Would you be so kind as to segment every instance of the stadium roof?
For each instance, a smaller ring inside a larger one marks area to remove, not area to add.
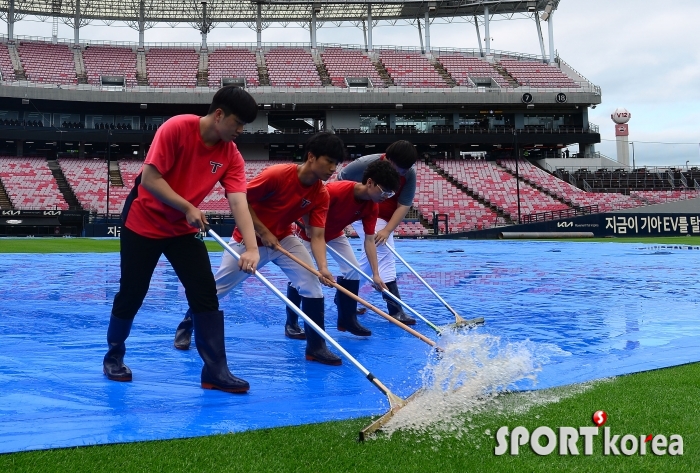
[[[357,22],[367,18],[367,6],[371,5],[372,21],[388,21],[421,18],[428,12],[431,18],[443,18],[480,16],[484,14],[484,8],[488,6],[490,15],[510,15],[556,8],[561,0],[453,0],[419,1],[407,0],[401,1],[383,0],[365,1],[351,0],[347,1],[259,0],[207,0],[207,21],[217,23],[256,23],[258,16],[258,5],[260,5],[260,18],[263,23],[309,22],[315,9],[317,21]],[[0,17],[6,20],[11,6],[14,10],[15,21],[27,15],[43,18],[58,17],[69,23],[75,18],[78,6],[82,25],[85,20],[122,21],[129,23],[145,22],[150,23],[196,23],[202,16],[202,0],[0,0]]]

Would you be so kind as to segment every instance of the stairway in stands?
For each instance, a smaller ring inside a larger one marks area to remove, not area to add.
[[[537,183],[531,180],[524,176],[519,174],[517,177],[523,185],[527,185],[539,191],[540,192],[549,196],[561,203],[573,208],[574,206],[571,202],[543,187]],[[498,162],[496,162],[497,167],[503,171],[508,173],[516,177],[514,171],[502,165]],[[537,167],[542,168],[535,163],[530,163]]]
[[[379,75],[384,81],[387,87],[395,86],[393,79],[389,74],[384,65],[381,61],[378,53],[374,52],[368,55]]]
[[[68,205],[70,210],[83,210],[82,206],[67,181],[63,172],[55,158],[48,158],[47,161],[48,166],[52,173],[52,174],[56,181],[58,188]]]
[[[475,200],[479,202],[487,208],[495,213],[508,224],[513,224],[515,223],[508,213],[504,212],[501,208],[493,204],[479,195],[475,190],[469,188],[461,183],[456,179],[434,163],[428,161],[427,165],[433,170],[445,178],[450,183]]]
[[[199,52],[199,60],[197,78],[197,87],[208,87],[208,52],[205,50]]]
[[[332,81],[330,75],[323,61],[321,56],[317,50],[312,50],[312,57],[323,86],[332,86]]]
[[[445,68],[442,63],[440,63],[433,55],[429,59],[431,63],[438,73],[443,79],[446,83],[450,85],[450,87],[457,87],[459,84]]]
[[[124,187],[125,185],[123,181],[119,166],[119,161],[109,161],[109,173],[110,185],[114,187]]]
[[[0,183],[0,209],[5,210],[10,210],[14,209],[14,207],[6,191],[2,182],[1,180]]]
[[[259,82],[260,86],[270,86],[270,82],[269,73],[266,64],[263,51],[256,51],[256,62],[258,73]]]
[[[505,70],[501,64],[497,63],[492,63],[494,68],[508,83],[509,87],[515,88],[520,87],[519,83]]]

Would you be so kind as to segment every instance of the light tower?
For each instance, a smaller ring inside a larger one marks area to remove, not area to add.
[[[615,130],[617,153],[617,161],[625,166],[629,167],[629,141],[628,143],[629,129],[627,123],[631,117],[631,113],[624,108],[618,108],[611,114],[611,118],[615,123]]]

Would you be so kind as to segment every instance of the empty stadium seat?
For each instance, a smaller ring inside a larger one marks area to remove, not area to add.
[[[23,66],[25,74],[28,80],[35,82],[72,85],[77,84],[77,78],[73,52],[67,45],[35,42],[26,42],[22,41],[19,45],[18,50]]]
[[[0,157],[0,178],[15,209],[24,210],[36,209],[41,210],[56,209],[66,211],[69,207],[59,189],[55,179],[44,158]]]
[[[193,49],[171,48],[150,48],[146,55],[147,71],[149,84],[153,87],[166,88],[170,87],[177,88],[194,88],[197,84],[197,78],[199,63],[199,54]]]
[[[99,46],[88,46],[82,53],[89,84],[101,86],[101,76],[124,76],[126,87],[133,87],[137,85],[136,74],[136,53],[130,48]]]
[[[244,78],[246,82],[246,87],[255,87],[259,86],[259,81],[258,72],[255,54],[248,49],[232,48],[219,48],[208,55],[208,83],[210,87],[220,87],[222,78]]]
[[[271,86],[300,88],[303,87],[321,87],[322,85],[318,72],[311,53],[304,49],[296,48],[275,48],[268,51],[265,55],[265,60],[269,76]]]
[[[380,60],[384,64],[385,68],[397,86],[405,87],[428,88],[445,88],[450,86],[445,81],[438,73],[433,65],[425,57],[418,53],[413,53],[388,50],[382,50],[380,53]]]

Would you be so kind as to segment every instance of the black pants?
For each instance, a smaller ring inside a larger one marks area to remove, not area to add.
[[[149,288],[152,275],[161,255],[165,255],[185,289],[186,298],[193,313],[217,311],[219,307],[215,280],[211,269],[211,265],[205,244],[193,234],[183,236],[161,239],[145,238],[123,226],[120,237],[121,275],[119,292],[115,295],[112,312],[115,317],[128,320],[133,319],[141,306]]]

